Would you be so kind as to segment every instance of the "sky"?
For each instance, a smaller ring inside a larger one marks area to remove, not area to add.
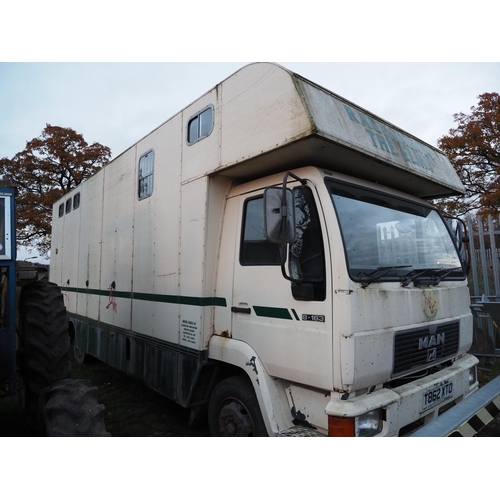
[[[0,62],[0,158],[13,156],[24,149],[27,141],[39,136],[46,124],[72,128],[83,135],[87,143],[98,142],[109,147],[115,157],[207,91],[249,62],[143,62],[139,63],[75,62]],[[277,62],[281,65],[338,94],[432,145],[436,147],[438,139],[454,127],[454,114],[460,112],[469,113],[471,107],[477,104],[477,96],[486,92],[500,92],[500,63],[494,62],[403,62]],[[36,251],[26,253],[22,251],[20,257],[36,257]]]
[[[248,63],[245,62],[185,63],[35,63],[0,62],[0,158],[13,156],[24,149],[26,142],[39,136],[46,124],[72,128],[83,135],[87,142],[98,142],[111,148],[112,154],[116,156],[217,84]],[[370,111],[430,144],[436,147],[438,139],[454,126],[453,114],[460,112],[468,113],[473,105],[477,104],[477,96],[485,92],[500,92],[500,63],[336,63],[278,62],[283,66],[315,82]]]

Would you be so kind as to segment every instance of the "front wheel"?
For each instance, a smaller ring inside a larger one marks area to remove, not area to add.
[[[216,386],[210,398],[208,412],[209,427],[212,436],[229,437],[263,437],[268,435],[266,429],[254,390],[249,381],[245,377],[239,376],[235,376],[224,380]]]

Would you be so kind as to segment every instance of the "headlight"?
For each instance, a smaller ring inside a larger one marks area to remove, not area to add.
[[[381,417],[381,410],[374,410],[362,415],[357,417],[357,435],[360,437],[368,437],[373,436],[381,432],[383,425],[383,421]]]
[[[477,374],[476,365],[469,369],[469,386],[472,386],[477,380]]]
[[[363,437],[368,437],[376,435],[382,431],[383,425],[382,410],[378,409],[379,410],[373,410],[357,417],[337,417],[330,415],[328,417],[328,436],[333,437],[352,437],[356,436]]]

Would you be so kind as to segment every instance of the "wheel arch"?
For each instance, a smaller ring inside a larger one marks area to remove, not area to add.
[[[210,339],[209,350],[209,361],[216,362],[218,372],[215,378],[219,382],[225,378],[236,375],[245,375],[253,386],[268,433],[271,436],[293,425],[292,417],[285,392],[283,381],[270,376],[267,372],[258,355],[247,343],[233,339],[215,336]]]

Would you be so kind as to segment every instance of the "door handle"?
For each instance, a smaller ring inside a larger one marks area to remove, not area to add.
[[[236,313],[252,314],[251,313],[251,308],[233,307],[235,306],[231,307],[231,312]]]

